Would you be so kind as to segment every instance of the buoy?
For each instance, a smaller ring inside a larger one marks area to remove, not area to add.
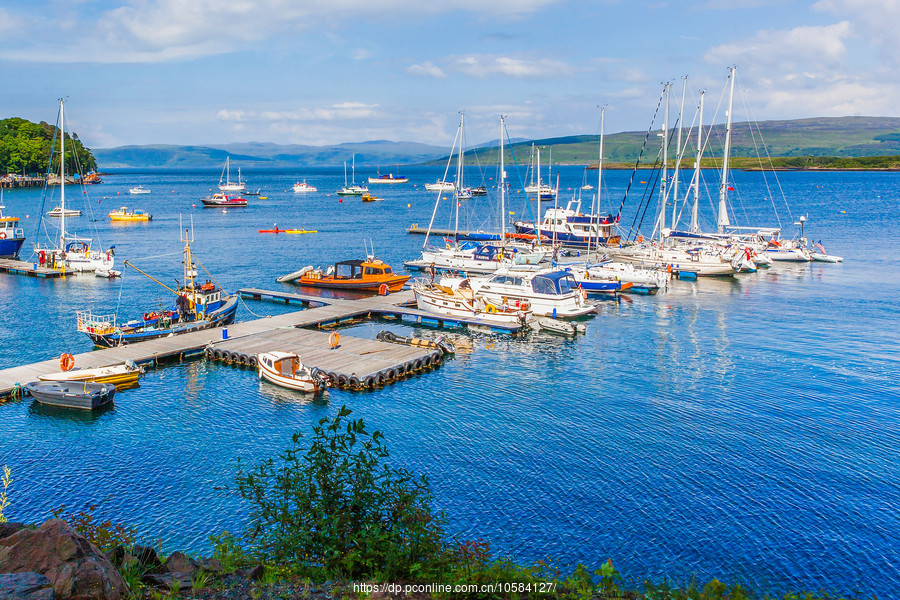
[[[329,346],[333,349],[339,346],[340,337],[338,332],[332,332],[329,337]]]
[[[339,203],[342,203],[343,199],[341,198],[339,198]]]
[[[383,296],[385,296],[389,294],[389,288],[387,284],[386,283],[382,283],[379,288],[379,294]]]
[[[407,205],[408,209],[409,207],[410,209],[411,205],[409,202]]]

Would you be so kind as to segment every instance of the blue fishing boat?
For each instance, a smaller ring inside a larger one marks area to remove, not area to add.
[[[19,218],[4,216],[2,213],[4,206],[0,206],[0,258],[9,259],[16,259],[25,240],[24,230],[19,226]]]
[[[184,254],[184,283],[173,289],[126,261],[125,265],[133,268],[173,293],[177,298],[171,307],[145,312],[140,317],[117,325],[115,315],[95,315],[90,311],[77,312],[77,329],[89,336],[96,346],[111,347],[232,324],[236,313],[238,296],[228,294],[209,278],[202,284],[196,281],[197,272],[190,246],[189,236],[186,231]]]

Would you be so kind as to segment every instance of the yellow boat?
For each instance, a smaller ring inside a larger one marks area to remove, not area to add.
[[[121,207],[120,209],[109,213],[108,216],[113,222],[144,222],[152,220],[152,215],[148,214],[141,210],[134,210],[130,211],[125,207]]]
[[[115,385],[117,389],[123,389],[137,385],[140,376],[143,372],[142,368],[135,365],[130,361],[126,363],[112,366],[86,369],[75,369],[38,376],[41,381],[108,383]]]

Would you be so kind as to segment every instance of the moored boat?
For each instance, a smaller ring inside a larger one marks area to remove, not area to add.
[[[212,281],[208,280],[202,284],[195,282],[197,272],[190,246],[189,235],[186,231],[184,254],[184,283],[176,289],[170,288],[129,263],[125,263],[176,295],[174,306],[146,312],[139,318],[118,325],[116,315],[96,315],[91,311],[77,311],[77,329],[89,336],[96,346],[111,347],[227,325],[234,321],[237,308],[237,296],[228,294]]]
[[[133,195],[137,195],[150,194],[151,190],[145,188],[141,185],[139,185],[129,189],[129,193]]]
[[[247,206],[248,202],[245,198],[239,197],[233,197],[223,193],[215,193],[210,197],[201,199],[201,200],[205,207],[243,207]]]
[[[143,211],[138,209],[130,210],[126,207],[122,207],[117,210],[108,213],[108,217],[114,222],[146,222],[152,220],[152,215]]]
[[[281,282],[295,282],[299,285],[320,288],[383,292],[396,292],[402,289],[403,285],[409,280],[411,276],[394,274],[391,267],[385,263],[373,257],[369,257],[364,260],[349,260],[336,263],[326,271],[315,269],[310,266],[277,279]]]
[[[309,184],[304,180],[304,181],[293,184],[293,192],[298,193],[312,192],[316,192],[317,188]]]
[[[474,291],[469,280],[465,278],[442,278],[437,282],[421,279],[415,280],[412,287],[415,295],[418,308],[423,311],[450,316],[478,319],[487,323],[510,327],[525,326],[532,318],[531,308],[527,302],[518,301],[511,304],[495,304],[488,299]]]
[[[119,365],[86,369],[75,368],[71,370],[47,374],[38,377],[42,381],[108,383],[115,385],[117,390],[138,385],[139,377],[144,370],[128,360],[127,362]]]
[[[273,351],[257,355],[258,375],[260,379],[264,379],[274,384],[285,388],[299,391],[315,393],[326,388],[328,383],[326,378],[314,368],[312,369],[302,364],[299,355],[293,352]]]
[[[408,183],[408,178],[404,176],[400,175],[396,176],[392,174],[387,175],[380,175],[376,177],[368,177],[368,182],[371,183],[396,184],[397,183]]]
[[[3,216],[2,211],[5,206],[0,206],[0,258],[16,258],[25,240],[24,230],[20,225],[18,217]]]
[[[218,186],[221,192],[243,192],[245,189],[245,184],[241,181],[240,170],[238,168],[238,181],[233,183],[230,179],[230,157],[226,156],[225,167],[224,165]]]
[[[111,383],[38,381],[26,384],[25,388],[38,403],[49,405],[86,410],[92,410],[100,407],[112,401],[117,387]]]
[[[60,206],[58,206],[45,213],[49,216],[54,217],[75,217],[80,216],[83,214],[81,210],[64,208]]]
[[[368,192],[366,192],[362,194],[361,199],[362,202],[374,202],[381,201],[384,199],[374,196]]]
[[[455,183],[447,181],[441,180],[436,181],[438,182],[426,184],[424,186],[427,191],[454,191],[456,187]]]

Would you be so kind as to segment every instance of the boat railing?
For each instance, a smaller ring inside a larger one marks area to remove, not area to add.
[[[76,311],[77,323],[77,330],[84,333],[105,335],[106,334],[113,333],[117,330],[115,314],[109,315],[96,315],[90,310]]]

